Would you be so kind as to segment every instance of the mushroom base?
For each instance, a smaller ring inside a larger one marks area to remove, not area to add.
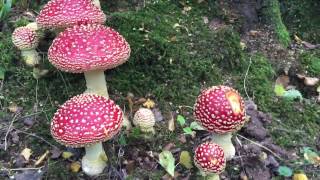
[[[109,98],[106,82],[105,78],[104,71],[100,70],[96,70],[94,71],[89,71],[84,73],[86,81],[87,89],[85,92],[86,93],[92,93],[106,97],[108,100]]]
[[[21,55],[23,58],[23,59],[28,66],[33,67],[39,64],[40,60],[40,57],[38,53],[35,49],[32,49],[28,50],[21,50]]]
[[[102,143],[98,143],[87,147],[85,147],[86,153],[82,160],[82,169],[86,175],[93,176],[101,174],[106,166],[107,157],[103,148]]]
[[[232,137],[232,133],[227,133],[223,134],[213,134],[212,137],[212,142],[213,142],[219,145],[223,148],[225,154],[226,160],[231,160],[235,155],[235,148],[232,143],[231,139]]]
[[[201,175],[205,177],[206,180],[220,180],[220,178],[219,174],[212,173],[208,173],[201,171],[200,170]]]

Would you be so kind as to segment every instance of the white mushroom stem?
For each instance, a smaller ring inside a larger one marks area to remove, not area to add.
[[[220,178],[219,174],[211,173],[207,173],[200,170],[201,175],[205,177],[206,180],[220,180]]]
[[[101,9],[100,1],[98,0],[93,0],[93,4],[99,8]]]
[[[100,70],[97,70],[93,71],[89,71],[84,73],[86,81],[87,87],[86,93],[92,93],[103,96],[107,98],[109,98],[106,82],[105,78],[104,71]]]
[[[28,27],[34,30],[35,31],[39,30],[38,29],[38,26],[36,22],[33,22],[26,25],[26,27]]]
[[[21,55],[23,58],[25,62],[28,66],[33,67],[39,64],[40,61],[40,57],[38,53],[35,49],[30,49],[26,50],[21,50]]]
[[[231,139],[232,137],[232,133],[226,133],[224,134],[213,134],[212,137],[212,141],[217,144],[221,146],[223,148],[226,159],[227,160],[228,160],[232,159],[235,155],[235,148],[232,143]]]
[[[86,175],[93,176],[101,174],[106,166],[107,157],[104,150],[101,142],[87,147],[85,147],[86,153],[82,160],[82,169]]]

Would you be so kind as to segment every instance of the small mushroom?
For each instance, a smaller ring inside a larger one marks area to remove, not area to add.
[[[37,25],[41,28],[66,29],[64,28],[75,26],[73,25],[88,24],[104,24],[106,20],[106,16],[100,8],[94,5],[94,3],[90,0],[51,0],[46,4],[40,12],[36,20]],[[95,4],[99,3],[99,0],[94,0]]]
[[[97,24],[89,24],[85,25],[76,26],[67,29],[58,36],[53,42],[49,49],[48,56],[49,61],[56,67],[62,71],[74,73],[84,73],[87,85],[87,93],[93,93],[107,97],[109,97],[105,79],[104,70],[111,69],[116,67],[124,63],[128,60],[131,51],[128,43],[119,33],[112,29],[112,28]]]
[[[199,95],[195,104],[194,111],[194,115],[197,121],[199,121],[206,130],[213,133],[212,140],[223,148],[225,153],[226,159],[229,160],[235,155],[235,149],[231,141],[232,133],[237,131],[245,124],[246,120],[246,115],[244,102],[242,98],[238,92],[231,87],[223,86],[214,86],[205,90]]]
[[[106,165],[107,157],[103,149],[102,142],[109,140],[120,131],[123,118],[123,114],[121,110],[113,101],[102,96],[91,94],[82,94],[72,98],[63,104],[53,117],[51,124],[51,133],[55,140],[66,146],[76,148],[85,147],[86,153],[82,160],[82,170],[88,175],[92,176],[101,174]]]
[[[219,174],[223,172],[225,168],[226,164],[226,161],[223,149],[218,145],[214,143],[210,142],[205,142],[207,143],[203,143],[200,145],[195,149],[194,162],[203,175],[207,176],[206,179],[211,180],[219,180]]]
[[[133,120],[133,124],[137,127],[139,127],[142,132],[155,134],[154,126],[155,124],[155,117],[153,113],[150,109],[144,108],[140,108],[135,114]]]

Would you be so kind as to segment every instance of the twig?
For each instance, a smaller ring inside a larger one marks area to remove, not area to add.
[[[36,101],[35,104],[36,102],[35,107],[35,112],[38,112],[38,85],[39,81],[40,80],[36,79],[36,84],[35,93],[35,97]],[[34,116],[34,117],[36,121],[36,116]]]
[[[57,147],[49,142],[43,138],[35,134],[26,132],[18,129],[14,128],[18,133],[22,133],[36,138],[46,143],[54,148],[58,148]]]
[[[4,151],[8,150],[7,149],[7,138],[10,132],[13,125],[13,124],[17,118],[18,115],[20,115],[20,112],[16,113],[12,119],[12,120],[9,126],[5,136],[4,145]]]
[[[277,154],[270,149],[262,145],[261,144],[247,138],[239,134],[236,135],[256,145],[264,149],[269,152],[276,157],[281,160],[283,159]]]
[[[248,94],[246,84],[247,77],[252,63],[252,58],[250,57],[249,65],[246,72],[244,80],[244,90],[248,99],[251,100],[251,99]]]
[[[10,169],[4,168],[0,169],[3,171],[18,171],[33,170],[39,170],[45,167],[43,166],[36,168],[18,168]]]

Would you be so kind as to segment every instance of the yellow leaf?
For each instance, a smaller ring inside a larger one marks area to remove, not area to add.
[[[190,155],[191,154],[187,151],[182,151],[180,155],[180,164],[181,164],[188,169],[191,169],[193,167],[192,162]]]
[[[19,107],[18,108],[17,104],[13,103],[11,104],[10,105],[8,108],[11,113],[16,113],[18,111]]]
[[[28,148],[27,148],[23,149],[23,151],[21,153],[21,154],[27,162],[28,160],[29,162],[29,159],[32,154],[32,150]]]
[[[37,166],[42,163],[45,158],[49,155],[49,151],[48,150],[35,162],[35,166]]]
[[[297,44],[301,44],[302,42],[302,40],[296,35],[294,35],[294,38],[297,43]]]
[[[147,101],[142,105],[145,107],[150,109],[154,108],[155,104],[156,103],[152,100],[148,98]]]
[[[79,172],[80,168],[81,168],[81,164],[78,162],[73,162],[72,164],[71,162],[70,168],[73,173],[75,173]]]
[[[73,153],[66,151],[62,153],[62,157],[65,159],[68,159],[73,156]]]
[[[301,173],[296,173],[298,174],[294,174],[293,179],[294,180],[308,180],[308,178],[305,174]]]

